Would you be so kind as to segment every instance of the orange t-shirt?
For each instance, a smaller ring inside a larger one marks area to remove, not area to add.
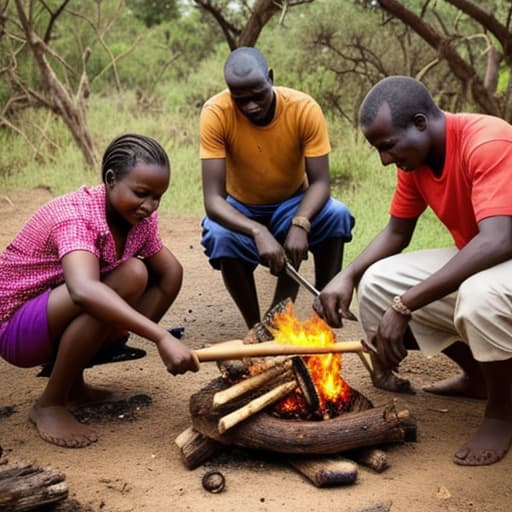
[[[397,184],[390,208],[390,213],[394,216],[402,218],[416,218],[429,206],[451,233],[457,247],[462,249],[478,232],[478,222],[487,217],[501,215],[512,216],[512,125],[497,117],[475,114],[454,114],[446,113],[446,153],[443,171],[439,178],[433,175],[431,169],[426,166],[410,171],[397,170]]]
[[[304,93],[284,87],[274,87],[276,98],[276,110],[273,121],[266,126],[258,126],[250,122],[237,108],[231,98],[229,90],[225,90],[209,99],[203,107],[200,118],[200,159],[226,158],[226,188],[228,193],[241,202],[248,204],[275,204],[287,199],[299,190],[306,187],[305,157],[316,157],[328,154],[330,149],[327,127],[321,108],[311,97]]]

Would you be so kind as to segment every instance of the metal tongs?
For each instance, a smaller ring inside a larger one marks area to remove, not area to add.
[[[298,284],[302,286],[306,289],[316,297],[320,296],[320,292],[305,278],[297,271],[289,261],[286,261],[285,272],[286,270],[287,275],[297,282]],[[339,312],[344,319],[350,320],[357,321],[357,317],[350,311],[346,312],[339,310]]]
[[[320,293],[308,280],[297,271],[289,261],[286,261],[285,270],[286,274],[316,297],[318,297]],[[373,374],[373,365],[369,352],[358,352],[359,357],[364,365],[371,374]],[[357,321],[357,317],[350,311],[344,313],[340,308],[339,312],[343,319]],[[368,351],[376,352],[375,348],[362,340],[363,347]]]

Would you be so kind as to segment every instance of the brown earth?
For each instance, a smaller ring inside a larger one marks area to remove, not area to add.
[[[89,410],[86,418],[99,431],[99,442],[84,449],[64,449],[43,442],[27,419],[29,408],[45,386],[45,378],[36,378],[39,368],[19,369],[0,361],[0,444],[10,461],[26,461],[65,472],[70,494],[61,510],[124,512],[133,511],[184,511],[261,512],[283,510],[302,512],[335,510],[340,511],[382,510],[431,512],[446,511],[509,512],[512,508],[512,454],[500,463],[487,467],[460,467],[451,462],[452,454],[479,424],[484,405],[482,401],[431,396],[421,391],[415,396],[396,395],[373,388],[368,375],[358,358],[350,354],[345,356],[343,373],[348,382],[378,405],[396,399],[399,408],[408,408],[418,420],[418,442],[386,448],[392,466],[380,475],[361,467],[356,484],[348,487],[316,488],[279,459],[241,450],[230,449],[192,472],[184,467],[174,440],[191,422],[188,410],[189,396],[219,374],[214,363],[203,363],[199,373],[173,377],[166,372],[153,346],[147,341],[132,335],[129,344],[146,349],[149,354],[141,360],[97,366],[87,370],[86,376],[92,384],[110,388],[120,402],[117,408]],[[192,348],[243,337],[247,330],[223,286],[220,274],[211,270],[200,246],[199,218],[161,214],[163,239],[184,265],[185,273],[183,289],[176,303],[163,320],[163,326],[185,326],[184,342]],[[44,189],[7,191],[0,194],[0,248],[4,247],[32,212],[51,196]],[[402,374],[421,386],[453,373],[454,369],[442,355],[429,360],[412,352],[403,364]],[[226,487],[223,493],[210,494],[201,487],[203,473],[212,468],[220,470],[226,478]],[[263,307],[267,306],[275,279],[264,269],[258,269],[257,276]],[[311,296],[301,290],[296,305],[297,316],[305,318],[311,314]],[[360,339],[361,333],[356,324],[348,321],[346,327],[337,332],[338,339]],[[303,273],[311,279],[312,271],[310,260],[304,265]],[[126,400],[137,395],[143,395],[131,402]]]

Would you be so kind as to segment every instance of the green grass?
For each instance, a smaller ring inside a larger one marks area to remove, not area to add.
[[[203,211],[198,140],[198,113],[191,108],[181,109],[162,103],[145,110],[138,104],[133,93],[127,92],[114,97],[93,96],[89,108],[89,122],[99,157],[112,138],[123,132],[137,132],[152,136],[161,142],[169,155],[171,163],[171,186],[161,202],[161,210],[177,214],[203,215]],[[13,188],[29,188],[43,186],[56,195],[68,192],[83,184],[93,185],[99,182],[100,169],[91,170],[84,166],[81,155],[71,139],[65,126],[56,118],[41,110],[23,112],[16,122],[24,127],[32,144],[27,143],[20,135],[6,129],[0,130],[0,144],[9,151],[0,152],[0,192]],[[350,208],[356,219],[353,241],[347,246],[345,262],[350,262],[387,223],[389,204],[395,185],[395,170],[390,167],[383,168],[375,151],[349,126],[330,120],[331,141],[333,148],[330,158],[333,188],[333,196],[342,201]],[[451,240],[445,229],[428,210],[420,220],[409,250],[450,245]]]

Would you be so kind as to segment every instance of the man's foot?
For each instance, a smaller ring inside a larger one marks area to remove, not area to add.
[[[51,406],[45,407],[35,404],[32,408],[29,415],[30,419],[35,425],[42,439],[58,446],[70,448],[81,448],[89,445],[97,441],[97,436],[94,431],[85,425],[77,421],[74,417],[65,407],[59,406]]]
[[[464,373],[456,376],[441,380],[423,388],[424,391],[435,394],[447,396],[454,396],[481,399],[486,399],[487,397],[485,382],[481,379],[478,383],[476,379],[471,378],[466,374]]]
[[[456,464],[473,466],[488,465],[496,463],[504,457],[509,449],[512,441],[512,421],[510,420],[491,418],[484,418],[484,419],[478,430],[464,446],[456,452],[453,459]]]

